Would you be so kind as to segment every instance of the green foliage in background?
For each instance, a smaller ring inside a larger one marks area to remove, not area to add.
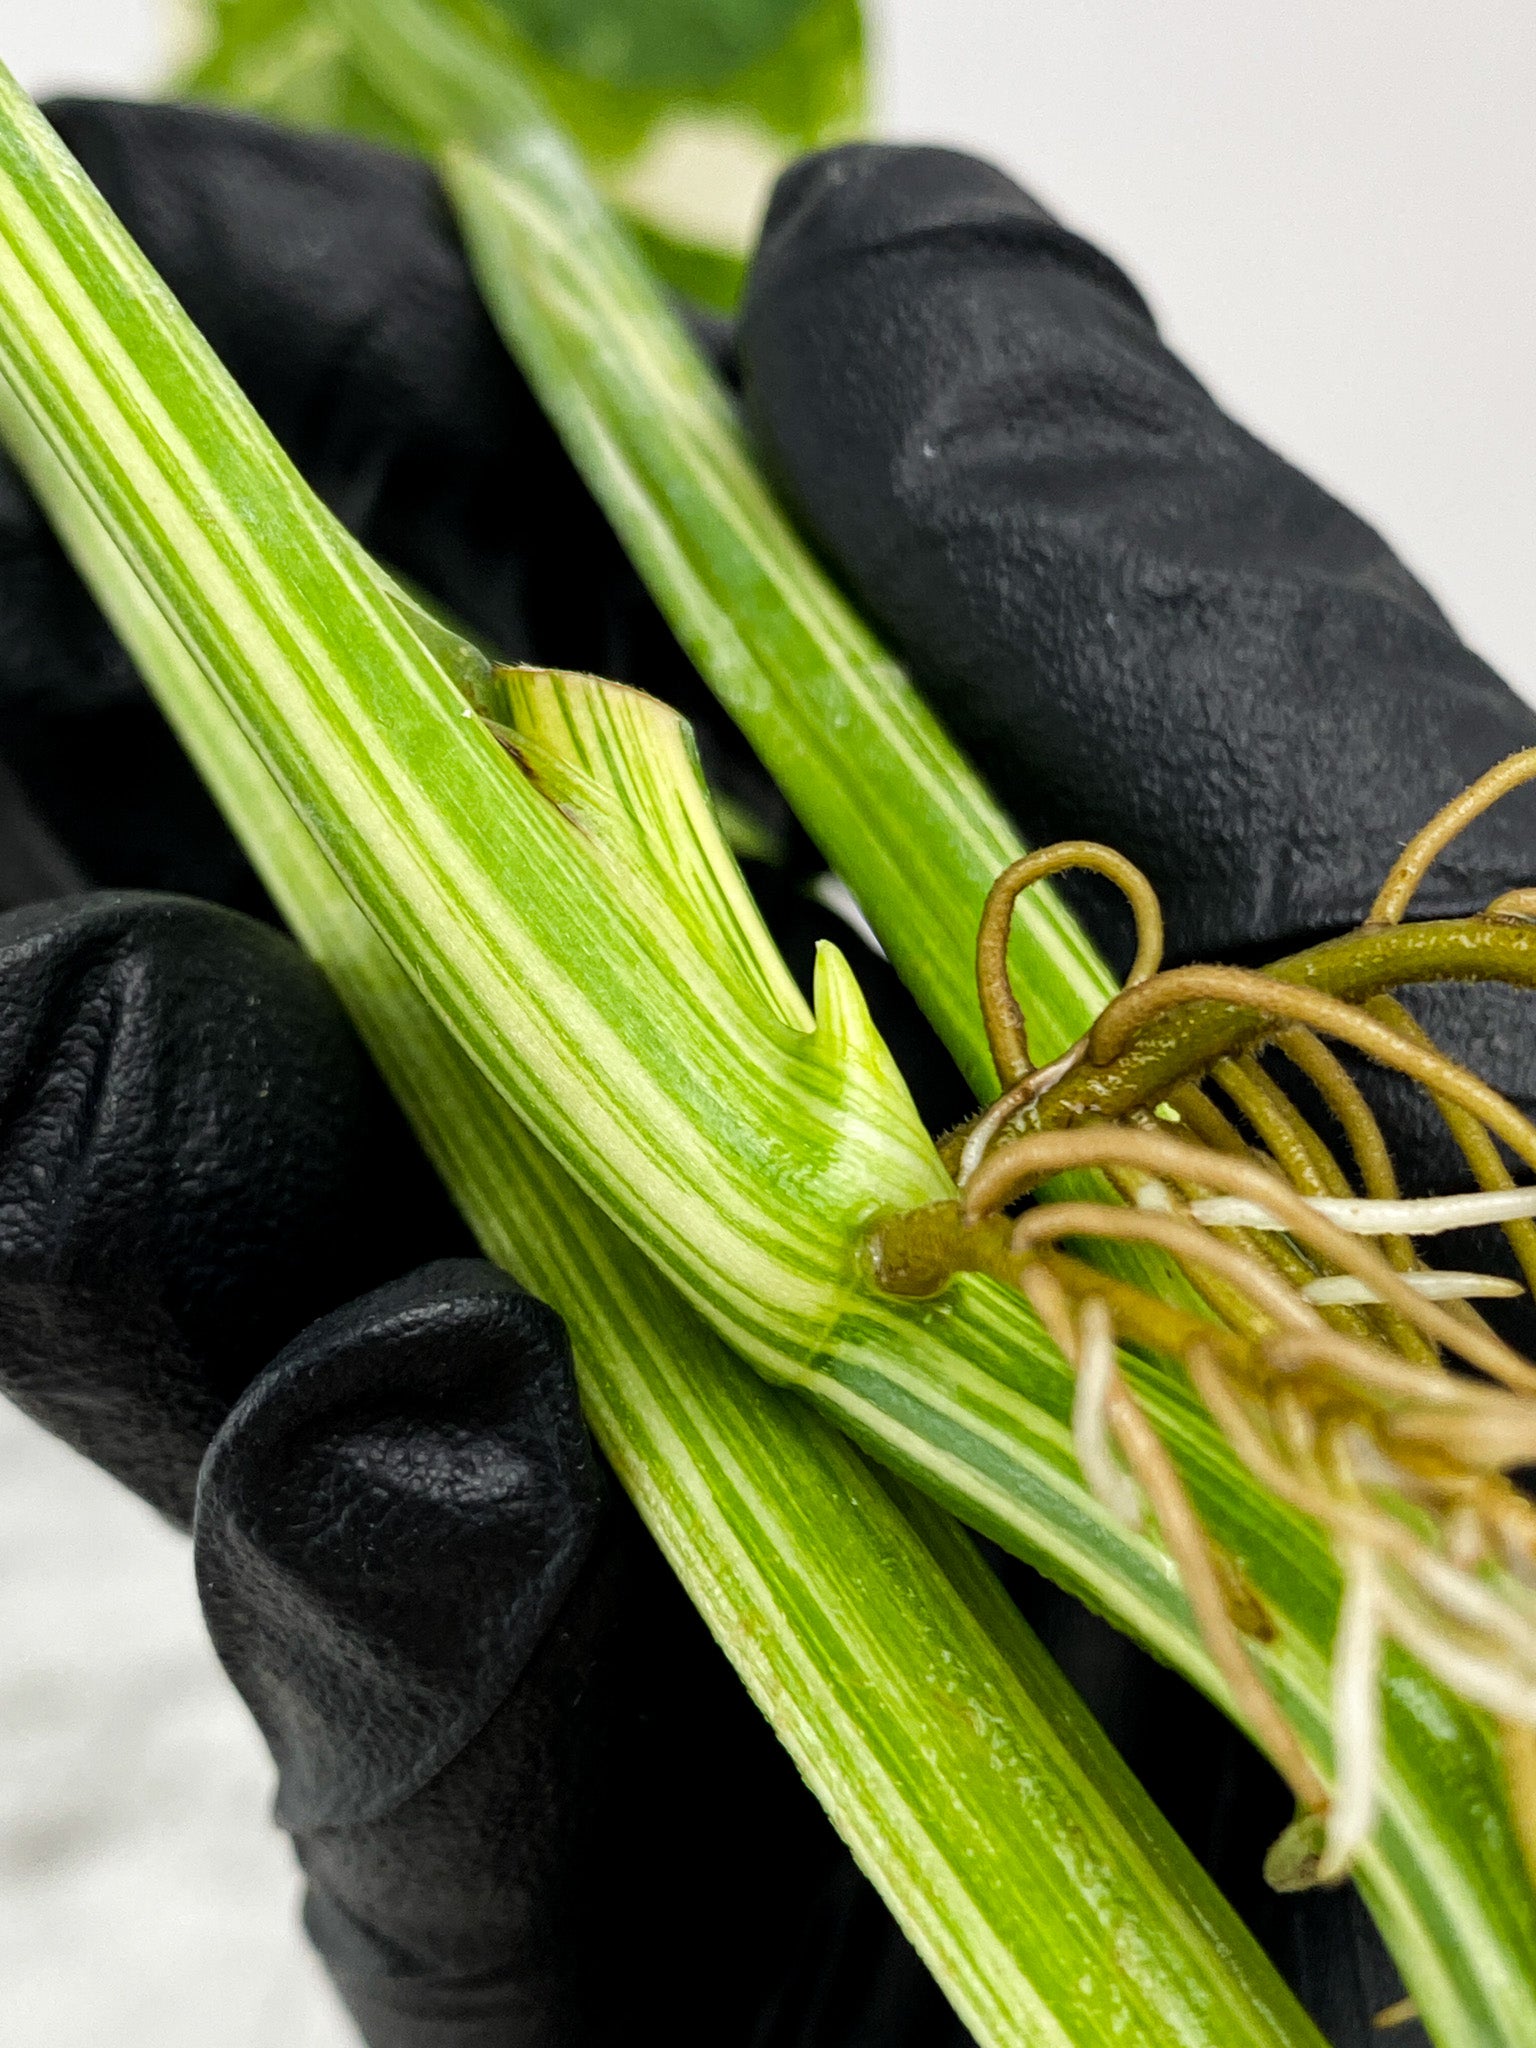
[[[634,0],[483,0],[517,61],[579,144],[599,179],[630,215],[652,264],[669,284],[708,306],[728,311],[740,290],[742,248],[734,235],[721,240],[682,234],[626,196],[623,183],[665,137],[691,124],[759,159],[766,174],[795,154],[858,133],[867,112],[865,41],[859,0]],[[183,95],[252,108],[299,126],[353,133],[406,149],[417,139],[370,83],[344,12],[329,0],[205,0],[203,50],[177,88]]]
[[[553,64],[592,81],[630,89],[699,90],[741,78],[788,44],[803,18],[817,11],[816,0],[650,0],[642,7],[629,0],[493,0],[530,43]]]

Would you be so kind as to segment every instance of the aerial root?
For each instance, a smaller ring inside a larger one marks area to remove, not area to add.
[[[1300,1812],[1265,1864],[1283,1889],[1341,1880],[1371,1834],[1382,1767],[1382,1663],[1392,1643],[1498,1722],[1514,1823],[1536,1874],[1536,1508],[1509,1475],[1536,1460],[1536,1368],[1483,1322],[1471,1302],[1525,1291],[1506,1276],[1427,1269],[1417,1243],[1441,1232],[1497,1223],[1536,1284],[1536,1188],[1517,1185],[1500,1147],[1536,1171],[1536,1129],[1509,1101],[1438,1048],[1387,991],[1412,979],[1499,978],[1536,987],[1536,888],[1504,891],[1479,918],[1428,928],[1401,923],[1431,862],[1500,795],[1536,778],[1536,748],[1498,764],[1409,841],[1357,934],[1270,971],[1197,966],[1162,971],[1162,913],[1147,877],[1114,850],[1075,840],[1016,861],[993,886],[977,938],[977,990],[1002,1093],[947,1149],[960,1201],[889,1225],[876,1267],[897,1291],[931,1291],[967,1267],[1017,1284],[1074,1372],[1071,1437],[1086,1487],[1116,1526],[1158,1536],[1178,1572],[1218,1690],[1288,1780]],[[1204,1528],[1199,1501],[1152,1421],[1142,1393],[1163,1366],[1175,1363],[1248,1473],[1327,1532],[1340,1570],[1327,1781],[1267,1680],[1263,1647],[1283,1624]],[[1016,902],[1032,884],[1073,867],[1101,873],[1123,890],[1135,919],[1138,946],[1126,984],[1079,1042],[1037,1064],[1007,963]],[[1325,1039],[1405,1076],[1428,1091],[1467,1159],[1479,1193],[1404,1200],[1382,1129],[1359,1083]],[[1093,1267],[1094,1246],[1110,1242],[1173,1260],[1209,1305],[1208,1321]],[[1343,1157],[1282,1089],[1265,1046],[1304,1078],[1343,1139]],[[1106,1199],[1048,1200],[1053,1176],[1089,1168],[1107,1177]],[[1384,2027],[1410,2015],[1403,2001],[1376,2017]]]

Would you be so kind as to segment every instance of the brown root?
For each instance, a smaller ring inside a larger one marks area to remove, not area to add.
[[[1427,867],[1488,804],[1536,775],[1535,748],[1498,764],[1404,848],[1361,930],[1262,971],[1199,965],[1161,972],[1162,916],[1149,882],[1123,856],[1089,842],[1065,842],[1013,863],[991,891],[977,942],[978,991],[1002,1093],[946,1150],[960,1199],[884,1221],[870,1243],[877,1284],[910,1297],[937,1294],[962,1270],[1020,1288],[1074,1373],[1072,1437],[1086,1485],[1109,1514],[1138,1527],[1150,1511],[1232,1708],[1288,1779],[1302,1813],[1265,1866],[1284,1888],[1338,1881],[1370,1830],[1378,1765],[1381,1657],[1390,1640],[1499,1721],[1514,1820],[1536,1874],[1536,1600],[1536,1509],[1508,1475],[1536,1458],[1536,1368],[1495,1334],[1462,1296],[1508,1289],[1488,1276],[1434,1274],[1421,1263],[1413,1236],[1458,1226],[1470,1197],[1404,1203],[1380,1123],[1325,1037],[1350,1047],[1427,1089],[1479,1182],[1479,1220],[1498,1220],[1536,1290],[1536,1229],[1498,1147],[1536,1170],[1536,1129],[1506,1099],[1439,1049],[1387,992],[1411,980],[1496,979],[1536,988],[1536,888],[1505,891],[1480,918],[1402,925]],[[1238,1459],[1263,1486],[1327,1530],[1342,1572],[1343,1596],[1334,1648],[1332,1785],[1325,1784],[1249,1649],[1275,1633],[1262,1603],[1203,1528],[1194,1498],[1121,1368],[1120,1341],[1176,1362]],[[1103,874],[1123,889],[1137,921],[1137,955],[1125,987],[1076,1047],[1038,1068],[1006,962],[1015,901],[1032,883],[1077,866]],[[1171,1257],[1204,1296],[1217,1320],[1180,1309],[1084,1261],[1105,1240],[1147,1245]],[[1348,1146],[1343,1163],[1257,1054],[1267,1042],[1309,1081]],[[1031,1200],[1058,1173],[1096,1169],[1123,1200]],[[1204,1092],[1207,1079],[1229,1098],[1230,1118]],[[1446,1372],[1442,1352],[1472,1371]]]

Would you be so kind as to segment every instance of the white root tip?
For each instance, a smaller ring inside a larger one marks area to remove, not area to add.
[[[1456,1640],[1444,1622],[1384,1584],[1379,1598],[1385,1630],[1451,1690],[1502,1719],[1536,1727],[1536,1678],[1511,1668],[1508,1653],[1499,1645],[1491,1655],[1478,1646],[1475,1639]]]
[[[1381,1646],[1379,1566],[1369,1552],[1356,1548],[1344,1556],[1346,1579],[1333,1650],[1332,1675],[1334,1790],[1328,1813],[1324,1850],[1318,1866],[1318,1882],[1327,1884],[1342,1878],[1370,1831],[1374,1815],[1380,1750],[1380,1674]]]
[[[1401,1234],[1423,1236],[1536,1216],[1536,1189],[1535,1185],[1456,1196],[1441,1196],[1397,1201],[1308,1197],[1309,1205],[1338,1227],[1357,1235]],[[1240,1197],[1211,1197],[1193,1201],[1189,1211],[1197,1221],[1210,1226],[1278,1230],[1286,1227],[1259,1204]]]
[[[1400,1278],[1417,1293],[1430,1300],[1498,1298],[1513,1298],[1525,1292],[1522,1286],[1512,1279],[1488,1274],[1453,1271],[1404,1272]],[[1351,1275],[1329,1275],[1307,1282],[1300,1290],[1302,1298],[1315,1306],[1366,1305],[1379,1303],[1383,1297],[1364,1282]]]
[[[1073,1442],[1084,1477],[1094,1496],[1123,1523],[1136,1530],[1142,1522],[1142,1501],[1138,1486],[1117,1460],[1112,1444],[1106,1406],[1117,1375],[1113,1323],[1107,1304],[1092,1296],[1083,1303],[1078,1319],[1077,1368],[1072,1417]]]

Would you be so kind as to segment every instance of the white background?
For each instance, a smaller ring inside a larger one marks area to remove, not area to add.
[[[1169,335],[1239,416],[1384,527],[1478,648],[1536,698],[1536,232],[1536,11],[1524,0],[1290,0],[1282,7],[1179,0],[874,0],[885,132],[986,151],[1119,257],[1153,299]],[[265,1823],[266,1759],[201,1643],[182,1545],[117,1491],[15,1419],[0,1417],[0,2024],[10,2048],[333,2048],[348,2038],[293,1930],[293,1887],[283,1846]],[[154,0],[0,0],[0,54],[33,90],[146,91],[161,77],[175,26]]]

